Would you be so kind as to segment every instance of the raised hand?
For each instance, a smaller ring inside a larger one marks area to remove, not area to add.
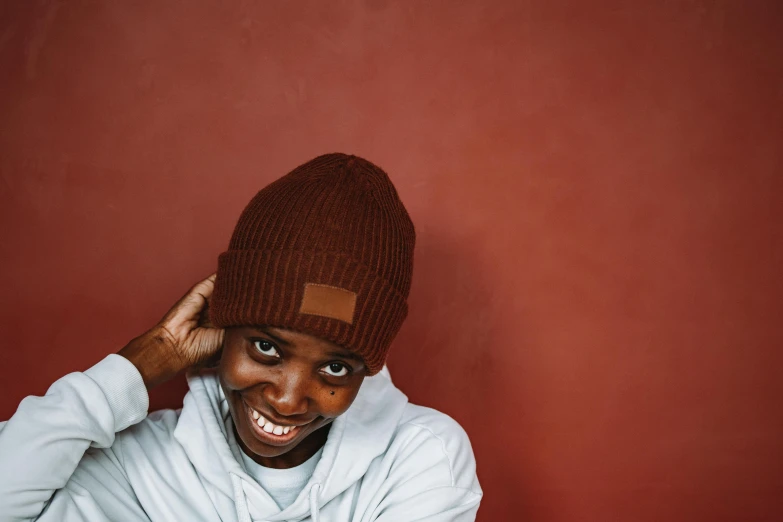
[[[225,330],[216,328],[209,323],[208,316],[209,301],[213,291],[216,274],[212,275],[194,285],[165,315],[158,324],[140,336],[134,339],[118,353],[131,361],[140,372],[148,389],[164,382],[188,367],[205,363],[216,354],[222,346]]]

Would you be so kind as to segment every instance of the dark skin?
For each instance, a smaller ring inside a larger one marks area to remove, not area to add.
[[[228,402],[239,444],[246,454],[263,466],[282,469],[293,467],[305,462],[325,444],[331,423],[348,409],[354,400],[366,374],[366,369],[361,359],[353,353],[329,341],[304,333],[286,329],[261,326],[245,326],[220,329],[209,324],[207,311],[215,280],[215,274],[195,285],[172,307],[158,324],[126,345],[119,353],[133,363],[139,371],[148,389],[163,383],[184,369],[214,364],[218,360],[218,378]],[[277,426],[293,428],[290,434],[277,437],[263,433],[251,426],[253,408]]]
[[[325,444],[331,423],[348,409],[353,402],[365,377],[366,370],[361,358],[333,343],[304,333],[274,327],[233,327],[226,329],[223,352],[218,369],[218,376],[229,405],[239,443],[245,453],[265,467],[282,469],[297,466],[310,458]],[[275,446],[260,439],[251,428],[252,418],[247,414],[249,405],[277,425],[298,427],[294,439]]]

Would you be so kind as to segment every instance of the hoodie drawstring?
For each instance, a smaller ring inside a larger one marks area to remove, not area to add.
[[[240,522],[252,522],[242,486],[242,479],[238,476],[232,473],[231,476],[234,493],[234,498],[237,517]],[[311,488],[309,494],[310,513],[312,522],[319,522],[319,509],[317,501],[317,496],[321,487],[320,483],[315,483]]]
[[[234,499],[237,518],[239,522],[252,522],[247,504],[246,498],[242,486],[242,479],[238,476],[232,473],[231,476],[234,493]]]
[[[310,504],[310,511],[312,522],[319,522],[319,510],[317,502],[317,496],[321,486],[319,483],[316,483],[311,487],[309,496]]]

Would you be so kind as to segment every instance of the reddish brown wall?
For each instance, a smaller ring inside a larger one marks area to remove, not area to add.
[[[783,13],[780,2],[702,1],[677,2],[483,1],[367,2],[2,2],[0,9],[0,257],[1,418],[8,418],[24,395],[43,392],[57,376],[93,363],[151,325],[190,284],[211,271],[244,204],[257,189],[301,162],[326,151],[347,151],[369,157],[391,173],[418,227],[419,240],[410,315],[389,362],[396,381],[414,401],[443,409],[464,424],[473,441],[485,494],[479,521],[721,521],[780,520],[783,483],[782,342]],[[181,380],[156,393],[154,405],[177,405],[185,388]]]

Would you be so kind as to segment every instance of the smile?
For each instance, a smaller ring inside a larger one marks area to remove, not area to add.
[[[279,445],[287,443],[297,435],[301,426],[292,425],[286,426],[273,423],[267,419],[243,401],[247,414],[249,423],[254,434],[263,442],[274,445]]]

